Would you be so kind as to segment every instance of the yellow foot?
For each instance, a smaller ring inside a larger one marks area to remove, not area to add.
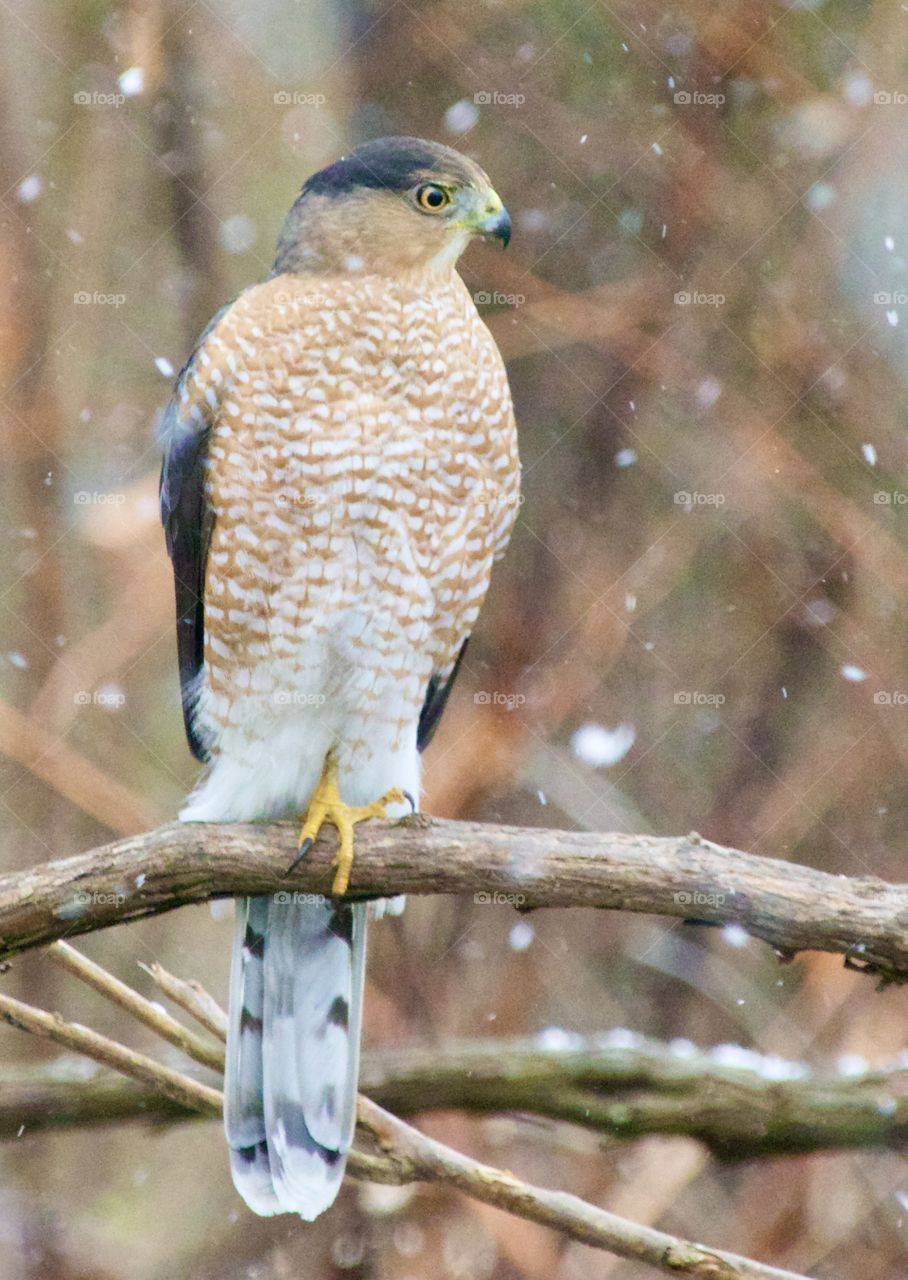
[[[399,788],[393,788],[371,804],[363,806],[349,806],[342,801],[338,788],[336,764],[330,755],[304,818],[298,841],[298,855],[287,872],[292,872],[312,846],[323,824],[328,820],[339,832],[338,852],[333,864],[336,870],[331,892],[334,897],[346,894],[354,857],[353,838],[355,824],[374,817],[387,818],[386,805],[408,801],[415,810],[411,796]]]

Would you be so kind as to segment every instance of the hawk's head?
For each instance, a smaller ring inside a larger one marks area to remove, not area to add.
[[[511,228],[508,214],[484,171],[470,159],[443,145],[410,137],[390,137],[366,143],[308,179],[289,214],[280,238],[274,272],[307,271],[399,273],[404,270],[452,266],[472,236],[495,237],[507,246]]]

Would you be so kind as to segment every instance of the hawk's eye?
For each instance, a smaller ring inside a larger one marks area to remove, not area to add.
[[[415,196],[418,206],[424,211],[430,213],[438,213],[451,203],[452,198],[449,192],[444,188],[435,184],[423,184],[417,189]]]

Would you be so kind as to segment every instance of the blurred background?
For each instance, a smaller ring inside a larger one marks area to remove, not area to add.
[[[2,426],[0,601],[0,823],[5,871],[73,853],[172,818],[195,777],[179,712],[170,571],[157,518],[155,420],[200,328],[220,305],[269,271],[277,229],[305,177],[360,139],[417,132],[467,150],[485,166],[515,219],[510,253],[472,247],[461,269],[508,361],[522,443],[526,501],[426,767],[425,809],[444,815],[584,829],[688,833],[840,873],[902,879],[908,818],[908,440],[904,384],[908,371],[908,7],[885,0],[563,3],[559,0],[132,0],[0,0],[0,422]],[[890,1062],[908,1043],[908,991],[874,986],[830,956],[806,955],[783,967],[767,947],[730,933],[650,918],[552,910],[521,919],[505,907],[450,900],[412,902],[403,918],[372,930],[366,1043],[398,1049],[493,1037],[571,1038],[619,1027],[660,1038],[739,1044],[827,1068]],[[641,1280],[652,1273],[437,1189],[380,1190],[348,1184],[333,1211],[310,1229],[291,1218],[256,1220],[234,1195],[217,1123],[26,1134],[0,1149],[2,1272],[16,1280],[323,1277]],[[645,1222],[820,1277],[880,1280],[908,1275],[908,1169],[897,1151],[717,1162],[689,1138],[616,1141],[562,1125],[442,1114],[421,1120],[428,1131],[469,1153]],[[89,937],[82,949],[148,992],[139,964],[157,959],[225,999],[232,912],[217,903]],[[3,989],[168,1058],[141,1030],[36,953],[16,960]],[[56,1057],[50,1048],[3,1027],[3,1070]]]

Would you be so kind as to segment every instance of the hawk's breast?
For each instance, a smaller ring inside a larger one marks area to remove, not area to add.
[[[209,448],[209,494],[215,517],[205,583],[207,712],[215,736],[238,716],[237,702],[251,691],[268,698],[283,689],[365,708],[387,702],[388,687],[394,684],[395,720],[418,715],[428,676],[456,654],[485,594],[493,556],[511,527],[516,489],[516,453],[506,377],[496,349],[457,276],[434,292],[364,276],[317,284],[299,277],[279,277],[242,296],[212,338],[227,377]]]

